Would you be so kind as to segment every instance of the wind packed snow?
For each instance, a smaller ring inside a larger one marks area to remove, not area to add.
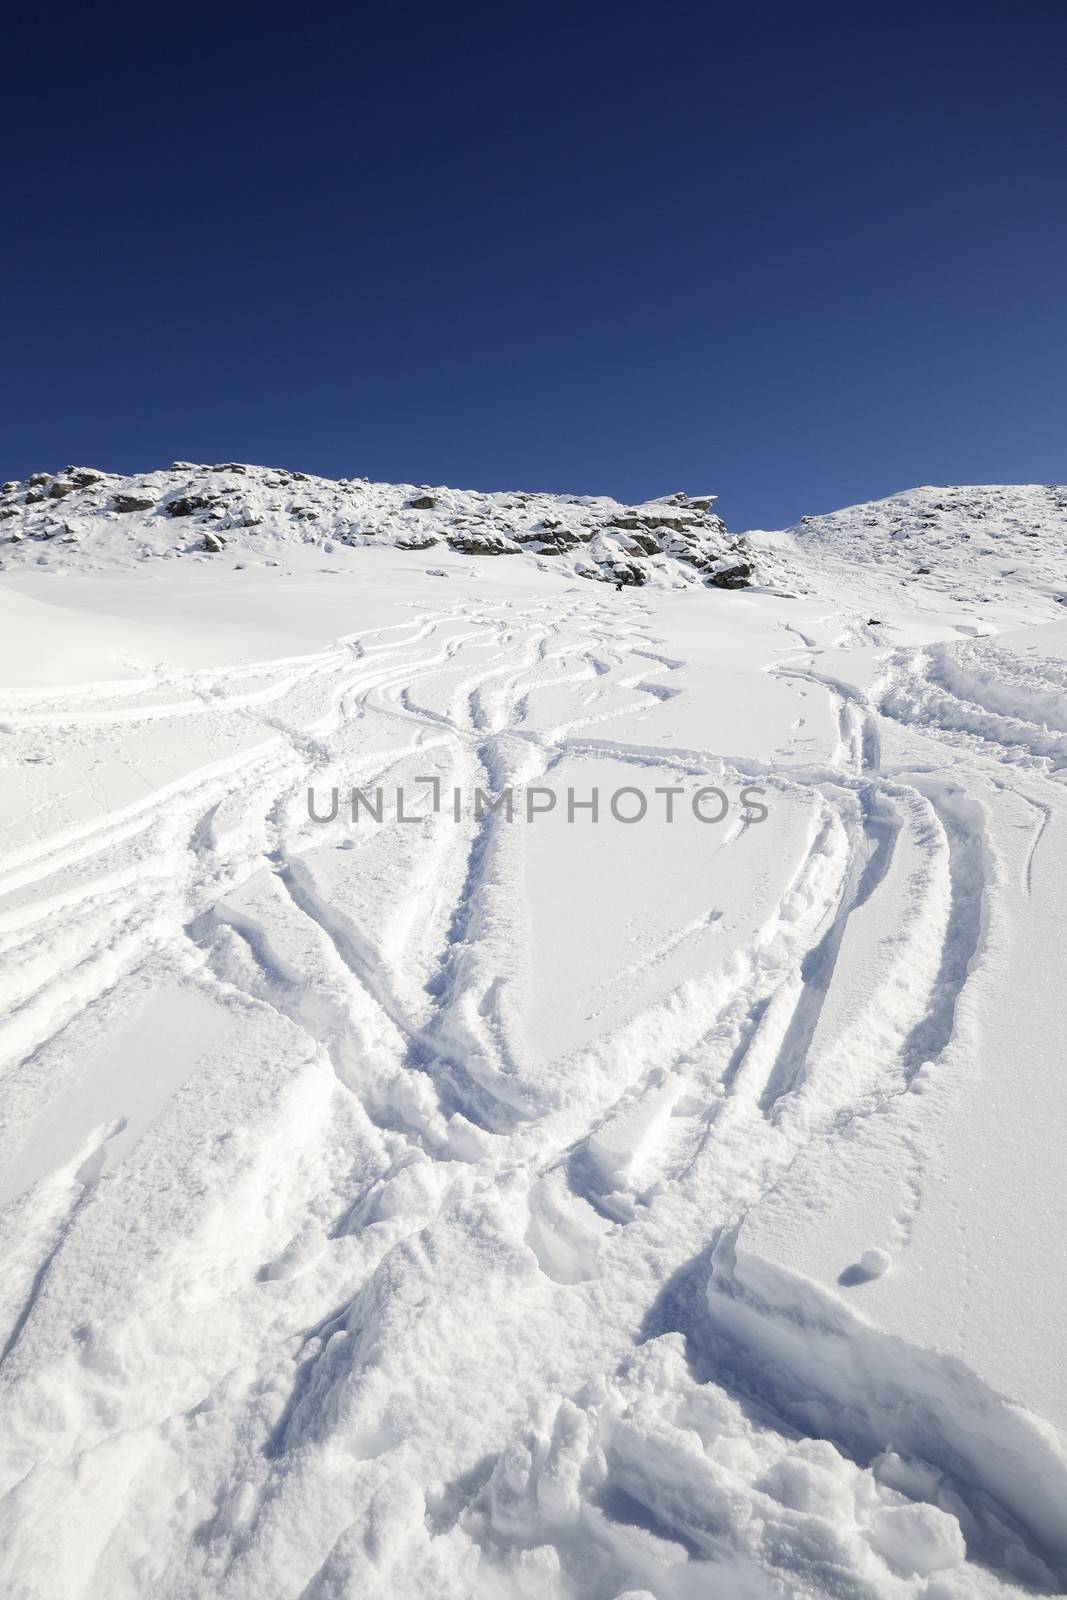
[[[0,1029],[0,1592],[14,1600],[639,1600],[995,1600],[1067,1589],[1067,1438],[1062,920],[1067,866],[1067,489],[927,488],[739,540],[696,494],[625,508],[609,500],[340,483],[246,466],[178,466],[132,479],[76,467],[0,490],[0,939],[5,1007]]]

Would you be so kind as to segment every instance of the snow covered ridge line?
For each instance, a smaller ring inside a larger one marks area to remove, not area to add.
[[[151,559],[217,560],[239,554],[243,565],[281,566],[293,547],[310,547],[335,558],[360,547],[388,546],[417,553],[437,548],[476,557],[526,554],[549,568],[622,586],[658,584],[744,588],[758,580],[755,554],[742,538],[733,538],[712,509],[716,496],[679,493],[630,507],[607,497],[510,492],[488,493],[422,486],[377,484],[362,478],[332,480],[294,471],[230,462],[212,466],[176,462],[167,470],[128,476],[75,466],[0,485],[0,566],[87,570],[112,569]]]
[[[745,827],[766,821],[771,811],[762,801],[768,790],[752,784],[743,788],[735,801],[719,786],[703,785],[689,793],[684,786],[656,786],[650,791],[635,785],[621,786],[603,796],[596,785],[580,793],[571,785],[566,790],[566,823],[612,821],[626,826],[654,819],[674,823],[679,813],[675,802],[683,796],[682,806],[699,822],[718,825],[739,808],[739,822]],[[413,798],[403,784],[390,791],[394,797],[391,820],[403,824],[420,823],[432,814],[445,814],[457,823],[501,815],[510,823],[519,817],[529,823],[556,810],[560,797],[553,788],[537,785],[507,786],[492,792],[476,786],[469,794],[455,785],[449,798],[445,799],[439,776],[415,777],[414,782],[421,787]],[[348,805],[352,822],[357,823],[364,814],[378,824],[387,820],[385,791],[380,784],[369,793],[354,787],[349,792]],[[337,820],[341,800],[337,786],[330,788],[328,803],[310,785],[307,791],[308,820],[320,825]],[[421,786],[431,790],[428,798]],[[663,799],[650,801],[650,794]]]

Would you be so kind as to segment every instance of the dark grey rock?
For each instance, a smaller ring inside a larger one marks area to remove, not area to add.
[[[448,540],[450,547],[460,553],[487,556],[521,554],[521,548],[516,542],[499,534],[452,533]]]
[[[750,586],[753,570],[752,563],[740,561],[711,573],[706,580],[709,585],[728,590],[740,589]]]
[[[216,503],[216,498],[212,496],[200,495],[181,495],[165,503],[165,509],[171,517],[181,517],[191,515],[199,511],[208,509]]]

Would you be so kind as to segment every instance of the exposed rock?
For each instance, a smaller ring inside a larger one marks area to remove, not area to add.
[[[220,553],[224,550],[226,542],[224,538],[219,534],[212,531],[207,531],[203,537],[203,546],[204,550],[210,553]]]
[[[215,544],[201,544],[206,530],[236,558],[277,544],[359,546],[375,543],[418,552],[444,542],[468,557],[526,553],[546,558],[579,576],[629,584],[664,581],[676,586],[699,579],[740,587],[758,554],[733,546],[721,520],[709,512],[713,496],[687,497],[683,492],[630,507],[601,496],[461,491],[427,485],[377,485],[358,479],[335,481],[285,470],[225,461],[209,465],[177,464],[173,469],[127,477],[77,466],[10,485],[0,495],[5,530],[16,527],[31,542],[51,538],[60,519],[51,513],[77,489],[78,559],[88,566],[125,559],[169,559],[193,547],[215,551]],[[192,517],[197,530],[193,541],[168,528],[169,520]],[[761,548],[757,570],[765,570]],[[140,514],[127,523],[124,513]]]
[[[628,541],[629,548],[645,555],[655,555],[661,553],[661,546],[651,533],[643,532],[629,534]]]
[[[194,495],[181,495],[165,503],[165,509],[171,517],[179,517],[191,515],[198,511],[207,509],[216,504],[216,496]]]
[[[642,586],[647,582],[648,574],[644,568],[633,562],[617,563],[603,572],[603,578],[609,582],[620,583],[625,586]]]
[[[561,527],[552,532],[539,542],[539,548],[542,553],[554,553],[561,554],[584,542],[588,542],[589,533],[584,530],[580,532],[573,529],[566,529]]]
[[[521,546],[513,540],[499,534],[453,533],[448,536],[448,543],[452,549],[464,554],[489,556],[521,553]]]
[[[641,529],[667,528],[677,530],[721,525],[716,518],[713,524],[703,513],[665,503],[646,508],[629,508],[614,517],[611,526],[629,531]]]
[[[746,561],[740,561],[721,568],[709,574],[706,580],[710,586],[731,590],[749,587],[754,569],[751,563]]]

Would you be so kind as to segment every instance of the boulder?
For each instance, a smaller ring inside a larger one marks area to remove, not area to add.
[[[601,575],[604,580],[615,583],[621,583],[625,586],[643,586],[648,580],[648,575],[644,568],[634,562],[618,562],[607,568],[602,570]]]
[[[720,568],[709,574],[706,581],[710,586],[730,590],[749,587],[754,569],[751,563],[746,561],[738,561]]]
[[[198,511],[206,510],[216,503],[215,496],[195,495],[181,495],[165,503],[165,508],[171,517],[179,517],[191,515]]]

